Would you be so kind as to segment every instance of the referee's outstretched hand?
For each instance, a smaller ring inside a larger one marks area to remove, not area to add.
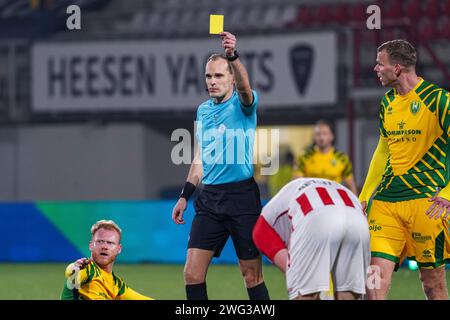
[[[177,224],[185,224],[185,220],[183,218],[184,211],[185,211],[187,206],[187,202],[186,199],[181,197],[176,204],[173,210],[172,214],[172,218],[176,225]]]
[[[222,46],[225,50],[225,54],[228,56],[229,56],[233,55],[234,51],[235,50],[237,41],[235,36],[233,34],[223,31],[225,32],[220,33],[220,34],[222,41]]]

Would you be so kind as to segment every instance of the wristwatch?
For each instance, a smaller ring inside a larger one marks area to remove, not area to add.
[[[234,50],[233,55],[229,56],[226,56],[226,57],[228,61],[232,61],[236,60],[239,56],[236,50]]]

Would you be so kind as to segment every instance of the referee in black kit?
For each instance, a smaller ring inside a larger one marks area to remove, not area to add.
[[[261,206],[259,189],[253,177],[253,146],[257,120],[256,111],[258,103],[258,94],[251,88],[247,71],[240,61],[236,49],[236,37],[228,32],[220,33],[225,54],[212,54],[206,64],[205,78],[210,99],[202,103],[197,110],[196,135],[199,142],[199,148],[190,169],[187,179],[179,199],[173,210],[172,218],[176,224],[184,224],[183,215],[189,198],[194,192],[198,184],[202,182],[204,187],[195,203],[196,214],[191,227],[184,273],[187,299],[204,300],[208,299],[206,283],[206,274],[213,256],[219,257],[228,237],[231,236],[250,300],[269,300],[269,295],[263,279],[261,256],[252,239],[252,230],[261,212]]]

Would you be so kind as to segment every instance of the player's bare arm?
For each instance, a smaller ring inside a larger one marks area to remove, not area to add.
[[[240,98],[240,101],[245,105],[250,106],[253,102],[253,96],[252,91],[249,80],[248,74],[244,66],[239,59],[231,61],[231,65],[233,70],[234,77],[236,84],[236,89]],[[223,32],[219,35],[222,37],[222,46],[225,50],[225,56],[229,57],[234,55],[234,51],[236,47],[236,37],[232,34],[228,32]]]
[[[285,274],[286,272],[287,263],[288,259],[288,249],[286,248],[284,249],[282,249],[275,254],[273,261],[275,265],[279,267],[281,271]]]
[[[196,188],[201,181],[203,174],[201,159],[200,148],[198,148],[193,161],[190,168],[186,181],[192,183]],[[186,209],[187,205],[187,201],[184,197],[180,197],[175,206],[172,213],[172,218],[175,224],[185,224],[185,220],[183,219],[183,215]]]

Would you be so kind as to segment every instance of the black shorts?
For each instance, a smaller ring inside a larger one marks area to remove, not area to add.
[[[188,248],[196,248],[214,251],[214,256],[219,257],[224,246],[229,236],[231,236],[238,259],[245,260],[253,259],[259,256],[259,252],[254,243],[252,237],[253,228],[262,210],[259,188],[253,178],[250,179],[238,182],[216,185],[205,185],[198,197],[195,203],[196,214],[193,220],[188,243]]]

